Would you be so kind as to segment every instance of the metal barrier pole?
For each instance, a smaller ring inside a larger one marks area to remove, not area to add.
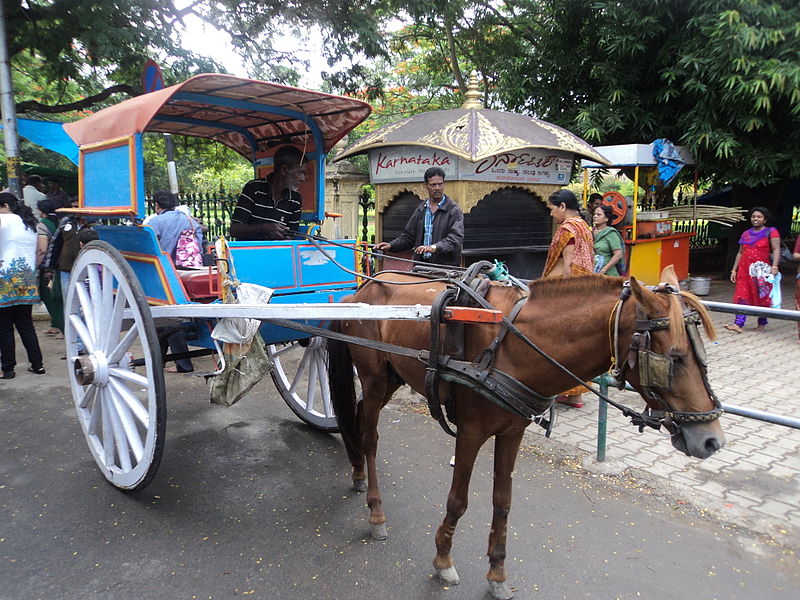
[[[791,321],[800,322],[800,311],[785,309],[781,309],[753,306],[740,304],[726,303],[711,301],[701,301],[710,311],[734,314],[742,314],[750,316],[767,317]]]
[[[606,458],[607,417],[608,403],[604,400],[600,399],[598,409],[598,421],[596,462],[604,462]],[[600,393],[605,396],[608,396],[608,381],[606,373],[598,376]]]
[[[800,419],[767,412],[756,409],[721,403],[726,414],[730,414],[755,419],[761,421],[790,427],[796,429],[800,429]]]

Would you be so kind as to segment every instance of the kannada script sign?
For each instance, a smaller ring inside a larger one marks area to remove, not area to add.
[[[540,149],[526,149],[497,154],[477,163],[473,163],[440,150],[416,146],[399,146],[369,151],[371,183],[415,181],[422,181],[425,170],[436,165],[446,172],[446,179],[496,182],[565,184],[569,182],[573,161],[573,154],[563,151]]]

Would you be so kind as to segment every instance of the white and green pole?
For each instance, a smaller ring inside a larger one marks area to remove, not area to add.
[[[0,109],[2,113],[2,122],[4,134],[4,142],[9,188],[11,192],[21,199],[22,195],[22,187],[18,136],[13,88],[11,77],[10,64],[6,32],[5,4],[0,1]]]

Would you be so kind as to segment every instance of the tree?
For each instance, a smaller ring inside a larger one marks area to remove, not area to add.
[[[224,68],[211,58],[195,55],[181,47],[181,36],[185,34],[185,21],[191,14],[230,36],[231,44],[244,58],[253,77],[289,83],[297,82],[299,65],[292,53],[278,50],[273,43],[279,34],[293,33],[301,37],[316,25],[322,33],[325,51],[331,62],[358,54],[372,58],[383,52],[379,22],[388,17],[381,0],[367,0],[359,4],[340,0],[323,3],[310,3],[300,0],[196,0],[179,9],[173,0],[98,0],[88,3],[81,0],[3,0],[8,22],[9,52],[13,67],[18,68],[21,57],[29,57],[27,76],[43,83],[44,99],[30,93],[22,99],[51,105],[53,96],[71,102],[77,100],[68,93],[69,85],[76,83],[87,97],[100,93],[112,86],[129,95],[139,94],[141,70],[147,58],[154,57],[161,63],[167,82],[176,82],[198,72],[224,72]],[[43,108],[29,101],[20,112]],[[93,104],[84,100],[77,108],[88,108]]]
[[[724,4],[711,0],[688,0],[680,2],[574,0],[569,2],[553,1],[547,3],[557,25],[538,28],[536,40],[530,40],[528,57],[520,58],[506,76],[522,81],[524,73],[536,73],[525,85],[504,85],[503,98],[511,108],[538,111],[542,117],[577,131],[591,141],[607,144],[643,142],[663,137],[688,146],[696,156],[701,174],[716,180],[746,186],[767,185],[800,175],[800,165],[795,157],[800,140],[800,5],[793,0],[733,0]],[[565,59],[568,44],[574,45],[573,60]]]
[[[680,2],[644,0],[519,0],[500,2],[462,0],[457,2],[405,3],[415,23],[393,37],[394,59],[406,60],[404,43],[411,39],[416,45],[416,60],[435,81],[451,78],[463,89],[463,72],[476,67],[485,83],[489,106],[525,112],[568,128],[594,142],[604,144],[647,142],[663,137],[690,147],[700,162],[701,174],[719,181],[750,186],[771,184],[800,174],[800,162],[794,158],[800,142],[800,7],[796,0],[684,0]]]

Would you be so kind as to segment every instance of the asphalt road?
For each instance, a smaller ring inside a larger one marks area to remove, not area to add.
[[[487,598],[485,550],[491,513],[491,446],[481,453],[473,480],[470,508],[457,529],[454,554],[462,582],[448,590],[432,577],[433,535],[442,517],[451,471],[452,442],[416,405],[392,405],[383,413],[379,466],[390,537],[384,542],[370,541],[364,497],[350,489],[349,465],[339,436],[317,433],[299,422],[266,381],[238,405],[228,409],[208,405],[203,380],[185,375],[167,374],[169,416],[166,452],[159,473],[149,487],[136,495],[125,495],[106,483],[95,466],[76,419],[54,343],[48,342],[48,375],[38,378],[19,366],[17,379],[0,383],[0,437],[4,451],[0,460],[0,600],[59,599],[212,599],[243,598],[389,600]],[[518,459],[510,524],[507,567],[517,598],[800,599],[800,570],[793,549],[777,546],[753,532],[733,529],[634,481],[589,473],[557,455],[527,448]]]

